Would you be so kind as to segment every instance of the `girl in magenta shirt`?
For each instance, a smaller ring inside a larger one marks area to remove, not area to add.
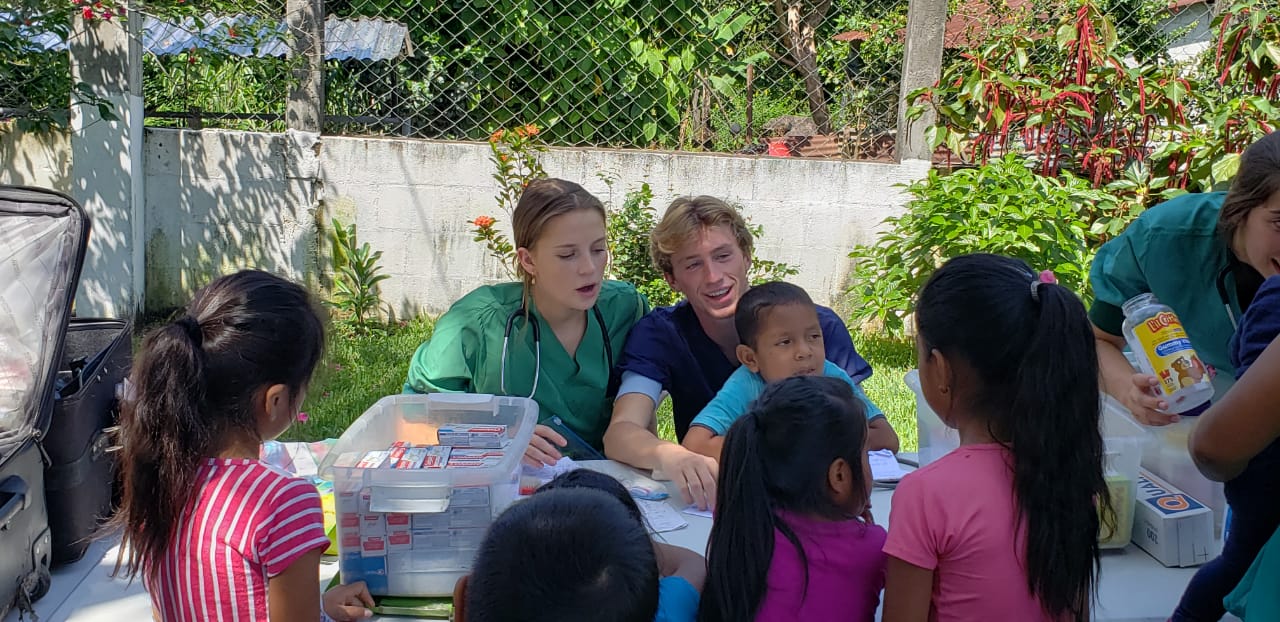
[[[699,611],[700,622],[796,620],[873,621],[884,579],[885,557],[881,550],[886,532],[870,520],[869,497],[872,484],[866,451],[867,425],[864,408],[846,381],[824,376],[799,376],[786,379],[768,387],[749,412],[730,426],[722,450],[715,519],[708,544],[708,576]]]
[[[988,620],[1088,620],[1096,586],[1098,559],[1099,505],[1110,506],[1103,468],[1103,443],[1099,430],[1098,367],[1092,330],[1081,301],[1047,272],[1037,274],[1021,261],[993,255],[971,255],[954,258],[936,272],[921,291],[916,311],[918,356],[922,391],[930,406],[946,424],[960,431],[960,448],[903,479],[895,491],[885,552],[889,555],[884,617],[885,622]]]

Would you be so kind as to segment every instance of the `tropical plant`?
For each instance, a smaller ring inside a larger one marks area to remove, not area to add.
[[[1010,154],[981,166],[945,174],[932,169],[926,179],[907,186],[912,198],[903,215],[885,220],[889,230],[873,245],[857,246],[849,256],[855,260],[852,294],[855,310],[853,317],[855,325],[878,324],[891,334],[902,335],[915,296],[931,273],[950,257],[976,252],[997,253],[1023,259],[1036,269],[1052,269],[1063,284],[1089,299],[1087,272],[1093,253],[1088,237],[1091,213],[1116,202],[1115,197],[1066,171],[1053,178],[1034,173],[1024,158]]]
[[[338,312],[341,318],[358,330],[366,330],[380,324],[380,312],[383,306],[379,284],[390,277],[381,273],[382,251],[373,251],[368,243],[358,244],[355,224],[343,225],[335,219],[329,235],[332,255],[332,266],[335,274],[332,299],[326,303]]]
[[[499,211],[506,214],[509,222],[522,194],[531,181],[547,177],[539,157],[547,148],[538,138],[540,131],[537,125],[527,124],[510,129],[501,128],[493,132],[488,139],[490,161],[496,169],[492,177],[500,187],[495,197]],[[474,241],[485,243],[487,251],[498,260],[510,279],[516,276],[515,248],[506,235],[496,228],[497,218],[482,214],[469,222],[473,225]]]
[[[669,286],[661,273],[653,264],[650,252],[650,233],[656,225],[656,214],[652,205],[653,191],[646,181],[639,188],[628,191],[625,196],[621,208],[610,215],[607,227],[610,253],[609,278],[632,283],[649,301],[652,306],[668,306],[678,301],[678,296]]]
[[[908,117],[919,117],[927,103],[938,113],[938,124],[929,132],[934,146],[945,146],[964,161],[979,164],[1007,152],[1024,152],[1033,158],[1041,175],[1052,176],[1063,170],[1087,178],[1100,187],[1118,178],[1131,162],[1144,159],[1153,140],[1167,136],[1166,128],[1185,122],[1192,85],[1168,66],[1149,64],[1129,66],[1120,55],[1114,25],[1094,4],[1087,2],[1059,23],[1051,38],[1020,35],[1001,36],[980,49],[968,53],[945,71],[938,85],[913,92]]]

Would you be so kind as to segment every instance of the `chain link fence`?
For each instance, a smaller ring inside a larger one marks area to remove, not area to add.
[[[908,0],[325,0],[324,132],[482,141],[498,129],[535,124],[548,144],[877,159],[893,158]],[[286,104],[299,60],[290,56],[285,0],[157,0],[146,6],[183,7],[189,1],[199,10],[156,12],[144,24],[144,96],[149,125],[283,131]],[[59,109],[73,91],[64,51],[42,36],[65,39],[71,19],[65,4],[49,0],[18,0],[19,10],[0,10],[0,57],[7,59],[0,80],[0,117],[20,117],[36,109]],[[1115,25],[1120,45],[1139,62],[1166,62],[1177,49],[1197,51],[1195,39],[1206,40],[1213,3],[1174,0],[1097,0]],[[951,0],[943,64],[965,62],[965,52],[1001,32],[1051,33],[1054,20],[1074,10],[1077,0]],[[36,23],[23,4],[56,7]]]

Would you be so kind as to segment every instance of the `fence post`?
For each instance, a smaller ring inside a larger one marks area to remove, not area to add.
[[[142,309],[145,292],[145,208],[144,183],[141,19],[103,21],[85,19],[76,12],[68,45],[72,83],[83,83],[108,107],[115,120],[103,119],[97,106],[71,104],[71,193],[91,217],[91,236],[76,297],[76,311],[79,316],[130,317]]]
[[[905,40],[899,99],[898,118],[897,152],[899,160],[931,160],[932,154],[925,132],[934,124],[935,116],[932,110],[927,110],[924,115],[912,121],[906,120],[907,95],[915,89],[931,86],[939,80],[948,7],[948,0],[910,0]]]
[[[286,15],[291,37],[290,59],[294,78],[287,105],[286,124],[289,129],[319,133],[322,128],[325,101],[323,84],[324,42],[325,31],[324,16],[324,0],[287,0]]]

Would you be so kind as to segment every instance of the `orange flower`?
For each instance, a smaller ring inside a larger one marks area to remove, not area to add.
[[[489,138],[489,142],[494,143],[499,141],[503,138],[505,131],[500,128],[493,132]]]
[[[535,124],[527,124],[523,128],[526,135],[531,137],[539,134],[539,127]]]
[[[527,136],[525,127],[517,127],[513,130],[517,137],[523,138]]]
[[[496,222],[495,219],[489,216],[483,216],[483,215],[475,218],[472,223],[477,227],[482,229],[490,227]]]

